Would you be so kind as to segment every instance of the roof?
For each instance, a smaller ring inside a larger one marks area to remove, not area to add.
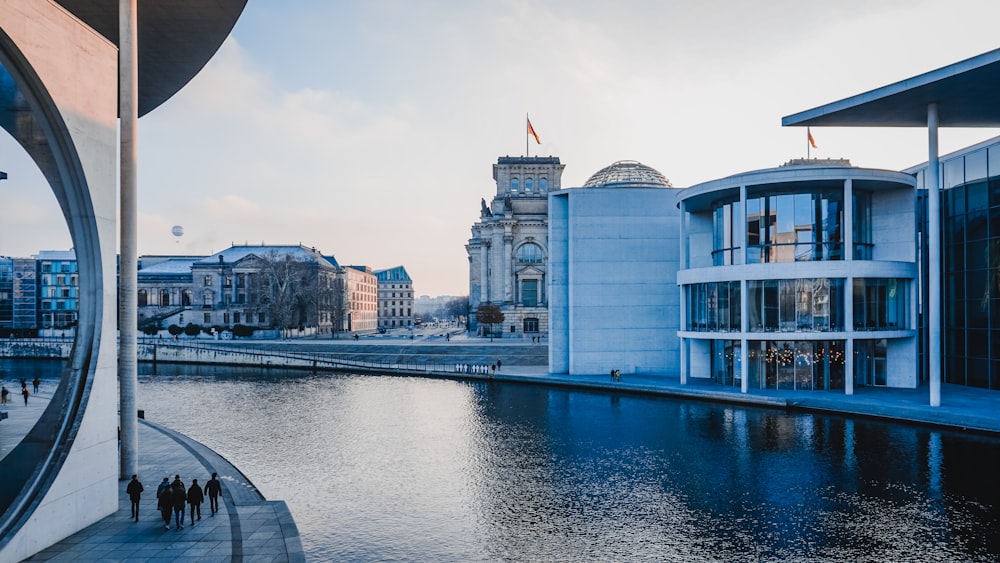
[[[583,188],[598,187],[650,187],[655,188],[672,187],[671,182],[661,173],[655,169],[637,161],[627,160],[622,160],[613,163],[592,175],[584,184]]]
[[[944,67],[873,90],[782,118],[782,126],[856,126],[927,127],[927,104],[937,103],[939,127],[1000,127],[1000,104],[996,104],[996,93],[1000,88],[1000,48]]]
[[[246,4],[246,0],[138,0],[137,12],[138,28],[138,115],[142,116],[160,105],[175,94],[201,70],[229,35]],[[119,46],[119,0],[56,0],[56,2],[114,44]]]
[[[556,165],[560,164],[560,158],[551,156],[547,157],[517,157],[505,156],[498,158],[498,164],[505,165],[518,164],[522,165],[543,164],[552,164]]]
[[[172,259],[159,262],[147,267],[140,268],[138,272],[140,276],[145,275],[180,274],[185,274],[190,275],[192,265],[198,260],[194,259]]]
[[[40,250],[37,254],[32,256],[35,260],[44,261],[75,261],[77,258],[74,250]]]
[[[392,268],[377,270],[374,272],[380,282],[395,281],[408,282],[412,282],[412,280],[403,266],[392,267]]]
[[[251,245],[235,246],[209,256],[204,259],[193,262],[192,267],[216,266],[220,264],[231,265],[250,256],[255,256],[259,258],[266,258],[272,256],[284,257],[288,256],[295,260],[336,265],[336,261],[329,257],[324,256],[314,248],[310,248],[300,245]]]

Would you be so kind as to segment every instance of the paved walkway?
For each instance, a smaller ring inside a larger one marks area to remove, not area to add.
[[[1000,392],[948,384],[941,385],[941,406],[929,407],[929,390],[926,384],[914,389],[900,389],[873,387],[857,387],[853,395],[846,395],[841,391],[801,391],[757,390],[744,394],[737,388],[725,387],[703,378],[693,378],[684,386],[679,380],[653,375],[622,375],[620,382],[612,382],[609,375],[580,375],[548,374],[545,366],[503,366],[494,379],[584,389],[605,390],[663,396],[700,399],[794,410],[813,411],[875,417],[904,422],[930,425],[960,430],[1000,434]]]
[[[165,561],[220,562],[299,562],[305,559],[297,527],[284,501],[267,501],[237,468],[209,448],[185,436],[144,420],[139,420],[139,438],[142,449],[139,474],[144,486],[139,523],[131,519],[129,498],[125,491],[127,481],[121,482],[119,488],[119,508],[117,512],[31,557],[27,561],[71,562],[75,561],[154,562]],[[214,472],[218,473],[223,489],[219,512],[212,517],[207,498],[203,506],[202,519],[191,524],[186,518],[183,529],[166,530],[156,506],[155,491],[162,478],[179,474],[188,487],[195,478],[203,486]],[[0,423],[0,458],[28,431],[44,408],[49,397],[41,393],[30,397],[28,407],[15,403],[5,406],[11,416]]]

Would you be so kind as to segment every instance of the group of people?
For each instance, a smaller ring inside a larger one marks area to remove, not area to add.
[[[216,473],[212,473],[211,478],[202,489],[197,479],[192,479],[191,487],[186,487],[179,475],[175,475],[174,482],[170,481],[168,477],[164,477],[156,490],[157,507],[162,517],[165,530],[170,530],[171,514],[174,518],[177,531],[184,528],[183,523],[185,519],[185,507],[189,508],[189,523],[193,526],[196,520],[201,520],[201,506],[207,495],[210,505],[211,515],[214,516],[219,510],[218,500],[221,495],[221,485]],[[139,506],[141,495],[144,489],[136,474],[125,489],[131,500],[131,516],[137,523],[139,519]]]
[[[28,383],[25,378],[21,378],[20,382],[22,387],[21,391],[24,401],[25,407],[28,403],[28,398],[30,394],[28,387]],[[10,401],[9,397],[10,393],[5,386],[0,386],[0,404],[6,404]],[[41,382],[41,380],[36,376],[32,382],[34,391],[34,393],[37,393]]]
[[[502,367],[502,361],[498,359],[496,363],[483,365],[484,364],[455,364],[455,371],[459,373],[467,373],[488,375],[492,378],[493,374]]]

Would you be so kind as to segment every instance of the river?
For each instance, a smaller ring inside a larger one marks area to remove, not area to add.
[[[286,500],[300,529],[308,560],[374,560],[469,561],[478,560],[869,561],[996,561],[1000,552],[1000,439],[876,421],[629,395],[575,391],[497,382],[464,382],[388,376],[360,376],[213,367],[161,366],[157,376],[141,365],[139,406],[149,419],[189,435],[224,455],[247,475],[268,498]]]

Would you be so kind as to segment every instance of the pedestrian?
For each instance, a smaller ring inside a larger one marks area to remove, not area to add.
[[[502,365],[502,360],[498,359],[496,363],[496,368],[498,372],[501,369]]]
[[[9,392],[5,386],[1,386],[0,389],[0,404],[4,404],[8,403]]]
[[[144,490],[143,486],[134,473],[132,479],[127,486],[126,491],[130,498],[131,502],[131,514],[135,521],[138,522],[139,516],[139,506],[141,494]]]
[[[170,483],[169,479],[166,475],[158,486],[156,494],[156,498],[159,499],[165,490],[169,491],[170,487]]]
[[[497,369],[497,364],[495,363],[491,365],[491,370],[489,374],[490,379],[493,379],[493,377]]]
[[[187,493],[187,499],[190,509],[189,520],[191,525],[193,525],[195,521],[195,516],[197,513],[197,520],[201,520],[200,510],[200,506],[204,499],[203,489],[198,484],[197,479],[192,479],[192,484]]]
[[[615,370],[613,369],[610,370],[610,375],[611,381],[614,381],[615,379]]]
[[[41,382],[39,377],[36,376],[33,381],[33,391],[36,395],[38,392],[38,390]]]
[[[174,512],[175,522],[177,530],[183,529],[184,514],[186,505],[186,494],[183,482],[180,481],[179,476],[175,480],[171,485],[170,495]]]
[[[165,530],[169,530],[170,528],[169,524],[171,519],[171,515],[173,511],[173,501],[170,487],[168,482],[167,488],[162,493],[158,495],[158,499],[157,506],[160,511],[164,524]]]
[[[25,407],[28,403],[29,391],[26,385],[22,387],[22,391],[21,392],[23,396]]]
[[[204,491],[208,496],[210,503],[211,514],[214,516],[219,510],[218,500],[221,493],[221,484],[217,477],[217,473],[213,472],[210,480],[206,483]]]

